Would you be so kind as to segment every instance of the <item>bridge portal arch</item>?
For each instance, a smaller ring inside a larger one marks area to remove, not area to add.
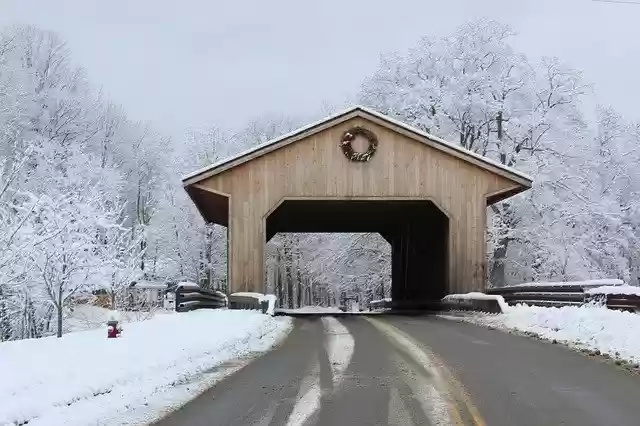
[[[392,298],[395,304],[410,307],[425,307],[425,303],[442,298],[447,293],[449,272],[449,235],[450,218],[433,201],[426,198],[374,198],[370,197],[356,198],[325,198],[289,197],[282,200],[264,216],[266,243],[277,233],[352,233],[356,232],[379,233],[391,246],[391,290]]]

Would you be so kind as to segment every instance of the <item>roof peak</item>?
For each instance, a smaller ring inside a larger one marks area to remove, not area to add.
[[[321,130],[327,124],[337,120],[343,121],[357,116],[367,119],[376,118],[383,122],[387,127],[396,126],[407,131],[412,134],[431,141],[457,153],[463,157],[470,157],[490,167],[503,171],[508,175],[516,177],[516,180],[527,186],[531,186],[532,178],[522,172],[481,155],[428,133],[408,124],[360,104],[357,104],[333,114],[263,143],[254,146],[246,150],[197,170],[182,177],[183,185],[186,186],[207,178],[256,157],[252,155],[262,150],[269,152],[268,148],[281,142],[302,135],[307,136]],[[229,167],[222,167],[235,163]],[[246,156],[246,160],[242,161]]]

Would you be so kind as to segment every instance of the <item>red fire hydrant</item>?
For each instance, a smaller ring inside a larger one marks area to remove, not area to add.
[[[122,327],[118,325],[118,321],[116,320],[111,320],[107,322],[108,328],[108,338],[117,338],[120,334],[122,331]]]

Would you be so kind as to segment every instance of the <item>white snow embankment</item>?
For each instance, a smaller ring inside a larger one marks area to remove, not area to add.
[[[610,310],[605,307],[587,305],[578,307],[570,306],[554,308],[520,305],[509,307],[503,314],[493,315],[475,315],[464,320],[503,329],[508,329],[534,333],[544,339],[553,340],[581,349],[597,350],[612,357],[640,364],[640,315],[621,311]]]
[[[179,314],[158,316],[150,320],[124,325],[123,335],[116,339],[107,339],[106,326],[101,329],[67,334],[60,339],[48,338],[0,343],[0,424],[19,424],[27,422],[32,425],[144,424],[152,421],[196,396],[224,375],[239,368],[247,362],[251,354],[268,350],[285,336],[290,329],[291,321],[287,318],[274,318],[255,311],[203,310]],[[239,360],[229,367],[220,365]]]
[[[509,307],[501,295],[489,295],[484,293],[478,292],[468,292],[470,293],[458,294],[454,294],[446,295],[443,299],[443,301],[468,300],[492,300],[496,301],[502,311],[505,312]]]
[[[585,291],[585,293],[590,294],[599,294],[622,295],[635,295],[640,296],[640,287],[627,285],[613,286],[608,285],[599,287],[591,288]]]
[[[335,307],[310,306],[305,306],[300,308],[290,309],[279,309],[279,312],[288,313],[308,314],[339,313],[344,313],[339,308]]]

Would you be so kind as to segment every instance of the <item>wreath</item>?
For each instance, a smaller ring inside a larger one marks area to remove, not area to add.
[[[355,127],[345,132],[341,140],[340,146],[344,154],[350,161],[359,162],[365,162],[369,161],[377,149],[378,143],[378,139],[372,131],[362,127]],[[365,137],[369,141],[369,146],[367,150],[363,152],[355,152],[352,146],[352,143],[358,135]]]

